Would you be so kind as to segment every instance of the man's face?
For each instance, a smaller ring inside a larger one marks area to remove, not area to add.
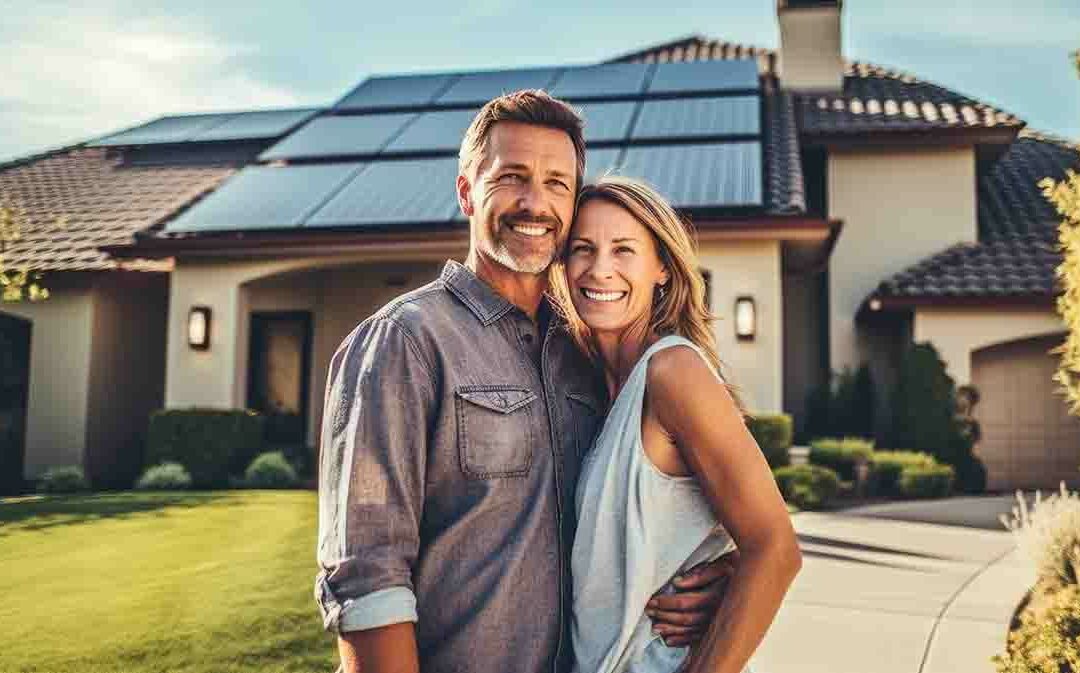
[[[496,122],[491,130],[486,149],[469,170],[470,176],[458,176],[458,190],[462,211],[470,217],[473,244],[477,253],[514,273],[541,274],[551,264],[566,238],[573,213],[576,191],[576,156],[573,144],[567,133],[557,129],[516,122]]]

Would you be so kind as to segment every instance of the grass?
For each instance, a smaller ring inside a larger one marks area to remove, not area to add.
[[[212,673],[330,671],[335,667],[334,639],[323,631],[312,595],[317,506],[314,493],[305,491],[242,491],[210,493],[137,493],[0,499],[0,670],[4,673]]]

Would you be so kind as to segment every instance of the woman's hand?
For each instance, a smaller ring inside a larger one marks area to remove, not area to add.
[[[674,580],[675,593],[657,593],[646,606],[646,612],[653,621],[653,630],[664,638],[665,644],[672,647],[686,646],[699,640],[707,631],[726,592],[729,579],[735,573],[740,555],[737,549],[713,561],[700,564]]]

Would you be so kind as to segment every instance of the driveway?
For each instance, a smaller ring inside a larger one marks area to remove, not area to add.
[[[804,566],[763,645],[751,663],[755,673],[992,673],[990,657],[1002,651],[1012,611],[1035,577],[1027,562],[1015,549],[1014,541],[996,517],[1011,510],[1013,497],[991,496],[888,504],[829,513],[798,513],[792,518],[804,551]]]

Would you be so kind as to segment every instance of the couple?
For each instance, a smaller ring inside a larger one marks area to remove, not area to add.
[[[585,151],[581,119],[570,106],[539,91],[522,91],[493,99],[477,115],[462,141],[456,195],[470,223],[470,249],[465,265],[448,262],[438,280],[396,299],[357,326],[334,355],[328,376],[321,447],[317,599],[327,627],[336,633],[344,672],[606,673],[610,671],[742,671],[770,624],[802,561],[789,518],[765,460],[745,425],[741,404],[722,380],[691,235],[668,204],[643,184],[611,177],[583,186]]]

